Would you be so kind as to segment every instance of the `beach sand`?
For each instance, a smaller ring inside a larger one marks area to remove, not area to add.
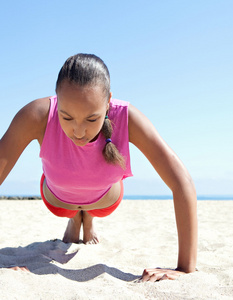
[[[136,282],[145,268],[154,267],[164,267],[175,268],[177,259],[177,237],[173,205],[172,200],[124,200],[117,210],[111,215],[102,219],[96,219],[96,228],[99,233],[100,243],[96,245],[72,244],[65,244],[61,241],[68,219],[55,217],[46,208],[41,200],[0,200],[0,207],[0,299],[12,299],[103,299],[180,299],[233,299],[233,201],[198,201],[199,237],[197,272],[182,276],[173,281],[167,280],[154,283],[140,283]],[[29,267],[30,272],[16,271],[6,268],[17,265]]]

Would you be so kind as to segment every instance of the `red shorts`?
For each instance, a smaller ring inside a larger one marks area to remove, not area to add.
[[[78,210],[70,210],[58,207],[56,207],[50,204],[46,199],[43,192],[43,184],[45,177],[43,173],[41,178],[40,185],[40,191],[42,199],[49,210],[55,215],[59,217],[65,217],[72,218],[77,214]],[[122,179],[120,182],[121,186],[121,190],[120,195],[118,199],[114,204],[109,207],[102,209],[98,209],[86,211],[93,217],[105,217],[111,214],[119,205],[120,204],[123,197],[124,189]]]

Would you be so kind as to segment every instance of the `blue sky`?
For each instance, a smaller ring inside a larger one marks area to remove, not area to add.
[[[40,97],[53,95],[58,71],[68,56],[81,52],[97,54],[105,61],[110,71],[112,91],[115,98],[129,101],[143,112],[153,123],[161,135],[182,160],[193,177],[199,195],[226,195],[233,194],[233,79],[233,20],[232,16],[233,2],[224,0],[180,1],[130,1],[53,1],[20,1],[12,0],[1,4],[1,34],[0,79],[1,84],[0,95],[1,102],[0,119],[0,135],[3,135],[16,112],[28,102]],[[39,155],[39,147],[37,142],[32,142],[22,155],[14,169],[0,188],[0,194],[39,194],[39,181],[42,171]],[[125,194],[146,194],[157,195],[170,194],[169,190],[143,156],[137,149],[131,146],[131,158],[134,177],[125,181]]]

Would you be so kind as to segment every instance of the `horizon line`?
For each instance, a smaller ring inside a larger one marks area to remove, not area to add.
[[[128,200],[137,200],[141,199],[146,200],[152,199],[150,200],[160,200],[158,199],[165,200],[172,200],[174,196],[170,195],[145,195],[139,194],[141,195],[136,195],[130,194],[132,195],[125,195],[124,194],[123,199]],[[222,194],[215,194],[217,195],[209,194],[199,194],[201,195],[197,195],[197,200],[233,200],[233,195],[229,194],[224,195]],[[32,200],[35,199],[35,200],[39,198],[40,200],[41,196],[40,195],[36,195],[30,194],[32,195],[18,194],[13,194],[11,195],[0,195],[0,200],[14,199],[18,200],[16,199],[22,200],[23,198]]]

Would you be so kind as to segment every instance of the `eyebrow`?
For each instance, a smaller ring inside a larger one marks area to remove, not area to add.
[[[67,115],[72,118],[73,117],[66,112],[62,110],[60,110],[60,112]]]
[[[59,111],[64,114],[65,114],[70,117],[73,118],[71,115],[66,112],[62,110]],[[87,117],[88,118],[99,116],[99,114],[95,113]]]

